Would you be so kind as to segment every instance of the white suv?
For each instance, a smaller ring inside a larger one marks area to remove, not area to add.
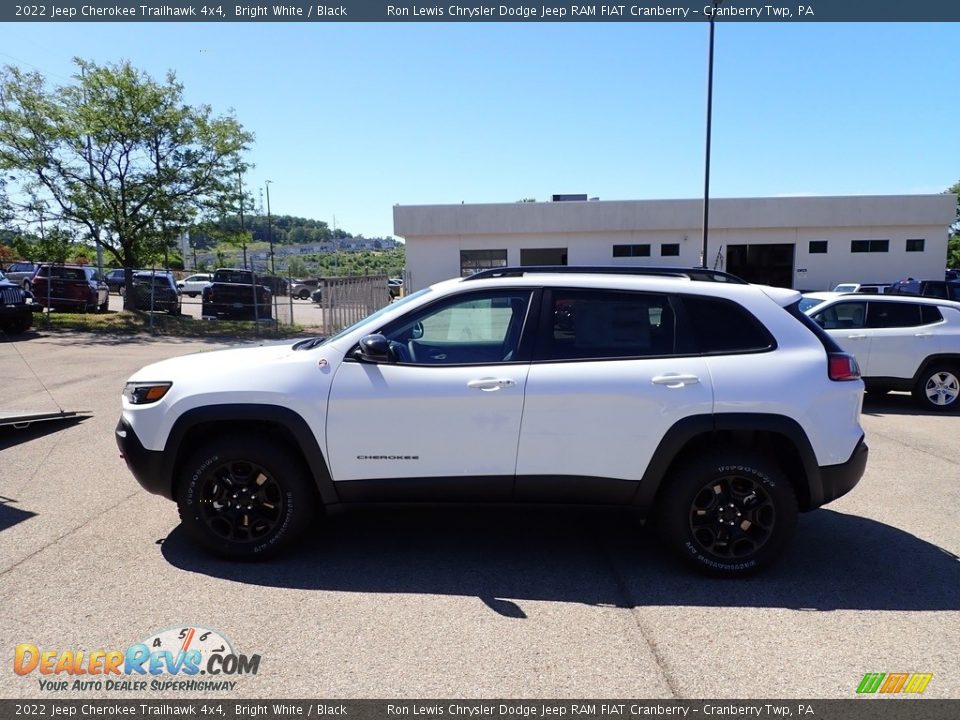
[[[847,351],[857,356],[868,391],[881,393],[896,390],[911,391],[919,404],[928,409],[940,411],[956,410],[960,405],[960,304],[942,299],[892,295],[877,298],[845,295],[807,309],[810,316]]]
[[[701,570],[731,577],[767,566],[789,541],[799,512],[814,509],[848,492],[861,478],[868,454],[859,420],[863,388],[856,362],[799,310],[799,292],[746,284],[730,276],[706,270],[523,268],[487,271],[415,292],[330,338],[180,357],[148,366],[129,378],[116,438],[130,469],[145,489],[177,501],[185,531],[204,548],[231,558],[263,557],[288,544],[316,519],[318,500],[326,509],[369,501],[585,503],[633,507],[641,518],[652,517],[667,545]]]

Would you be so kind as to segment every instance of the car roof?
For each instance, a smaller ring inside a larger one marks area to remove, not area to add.
[[[960,302],[945,299],[926,296],[890,294],[846,294],[846,293],[824,303],[836,304],[838,302],[884,302],[907,303],[916,303],[926,305],[949,307],[960,311]]]
[[[522,275],[492,276],[457,278],[437,283],[435,289],[445,291],[459,285],[464,290],[487,288],[526,287],[534,288],[547,286],[571,288],[665,292],[693,294],[731,299],[754,298],[762,293],[782,306],[800,299],[801,295],[797,290],[737,282],[717,282],[667,274],[598,273],[582,270],[551,273],[543,271]]]

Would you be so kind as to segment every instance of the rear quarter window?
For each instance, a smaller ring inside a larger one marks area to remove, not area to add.
[[[698,296],[683,296],[682,300],[693,336],[694,346],[703,354],[723,354],[763,352],[773,350],[776,346],[776,341],[762,323],[750,312],[735,302],[724,299]]]

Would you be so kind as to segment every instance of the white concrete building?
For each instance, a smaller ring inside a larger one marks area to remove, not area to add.
[[[712,199],[706,266],[734,273],[750,281],[808,290],[830,289],[839,282],[892,282],[907,276],[926,279],[943,278],[949,226],[955,219],[956,194],[929,195]],[[588,201],[584,195],[575,200],[489,204],[394,206],[394,233],[405,239],[410,289],[489,267],[547,264],[696,266],[701,264],[703,200]]]

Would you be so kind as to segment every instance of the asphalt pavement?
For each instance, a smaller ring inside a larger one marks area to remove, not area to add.
[[[41,650],[122,650],[165,629],[196,627],[217,630],[242,654],[262,656],[256,675],[237,676],[230,697],[418,698],[642,698],[850,698],[866,672],[933,672],[925,697],[960,698],[960,417],[919,413],[904,394],[866,399],[863,421],[872,452],[865,477],[851,494],[800,519],[796,540],[775,569],[742,582],[706,579],[680,568],[627,514],[572,509],[428,509],[351,513],[328,519],[290,555],[268,563],[238,564],[210,559],[193,548],[179,530],[175,505],[140,489],[119,457],[113,437],[124,381],[134,370],[157,359],[226,347],[225,343],[39,332],[0,345],[1,409],[90,410],[92,417],[63,425],[1,430],[0,440],[0,648],[9,660],[0,667],[0,698],[50,697],[36,672],[19,677],[10,662],[17,644],[30,642]],[[218,692],[116,692],[92,689],[54,693],[55,697],[212,697]]]

